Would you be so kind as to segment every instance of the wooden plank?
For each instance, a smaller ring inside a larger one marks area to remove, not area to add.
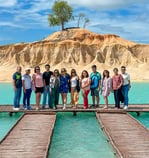
[[[109,140],[116,152],[118,157],[127,158],[145,158],[149,157],[149,150],[148,152],[149,146],[149,132],[147,128],[146,128],[139,122],[128,114],[100,113],[96,113],[96,115],[99,121]]]
[[[56,119],[56,114],[52,113],[48,114],[49,113],[44,114],[44,113],[34,113],[30,114],[24,114],[14,126],[0,143],[0,157],[3,158],[14,158],[12,157],[19,158],[23,158],[27,157],[32,158],[46,158],[48,155],[49,146],[50,144],[53,131]]]
[[[74,109],[69,105],[68,105],[66,110],[64,110],[62,109],[62,105],[58,105],[58,109],[55,109],[57,110],[47,108],[43,110],[41,109],[40,108],[40,112],[97,112],[95,111],[102,112],[110,112],[108,113],[113,112],[126,112],[124,111],[129,112],[149,112],[149,106],[148,104],[144,105],[145,104],[141,104],[139,105],[129,105],[129,109],[127,110],[120,109],[116,110],[114,107],[114,105],[109,105],[109,109],[105,109],[101,108],[105,105],[100,105],[100,108],[99,108],[83,109],[83,105],[79,105],[78,108],[79,109]],[[13,111],[13,109],[12,105],[0,105],[0,112],[19,112],[17,111]],[[20,112],[27,112],[28,114],[28,111],[24,111],[22,105],[21,108],[19,111]],[[32,106],[33,110],[31,110],[32,112],[35,111],[33,112],[37,111],[35,109],[35,105]]]

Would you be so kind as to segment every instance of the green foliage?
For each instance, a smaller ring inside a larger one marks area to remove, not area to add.
[[[53,8],[52,9],[53,13],[51,14],[49,14],[49,18],[48,18],[50,26],[56,26],[60,25],[62,26],[62,30],[64,30],[64,25],[65,23],[71,21],[69,20],[73,19],[73,10],[71,6],[70,7],[66,1],[56,1],[54,4]]]

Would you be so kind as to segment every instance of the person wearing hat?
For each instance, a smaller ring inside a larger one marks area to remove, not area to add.
[[[22,83],[24,95],[23,98],[23,104],[24,110],[31,110],[30,101],[31,94],[32,90],[32,83],[30,73],[30,68],[26,68],[25,71],[25,73],[22,77]]]

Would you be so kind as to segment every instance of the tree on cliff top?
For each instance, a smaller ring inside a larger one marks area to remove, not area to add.
[[[52,8],[53,13],[51,15],[50,13],[48,18],[50,26],[57,26],[61,25],[62,26],[62,30],[64,30],[64,25],[65,23],[71,21],[69,20],[73,19],[73,14],[72,16],[73,11],[72,7],[68,5],[69,4],[65,1],[55,1],[55,2]]]

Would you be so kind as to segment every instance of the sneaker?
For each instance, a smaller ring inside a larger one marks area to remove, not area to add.
[[[63,109],[64,111],[66,108],[66,104],[64,104]]]
[[[122,109],[127,110],[128,108],[128,106],[124,106],[124,108]]]
[[[95,108],[97,106],[94,105],[92,105],[88,108]]]
[[[32,109],[31,106],[27,106],[27,110],[31,110]]]
[[[99,105],[96,105],[96,108],[99,108]]]
[[[45,109],[44,105],[43,107],[42,105],[42,109]]]
[[[24,110],[26,111],[27,109],[25,106]]]
[[[13,107],[13,110],[16,111],[17,111],[17,108]]]

